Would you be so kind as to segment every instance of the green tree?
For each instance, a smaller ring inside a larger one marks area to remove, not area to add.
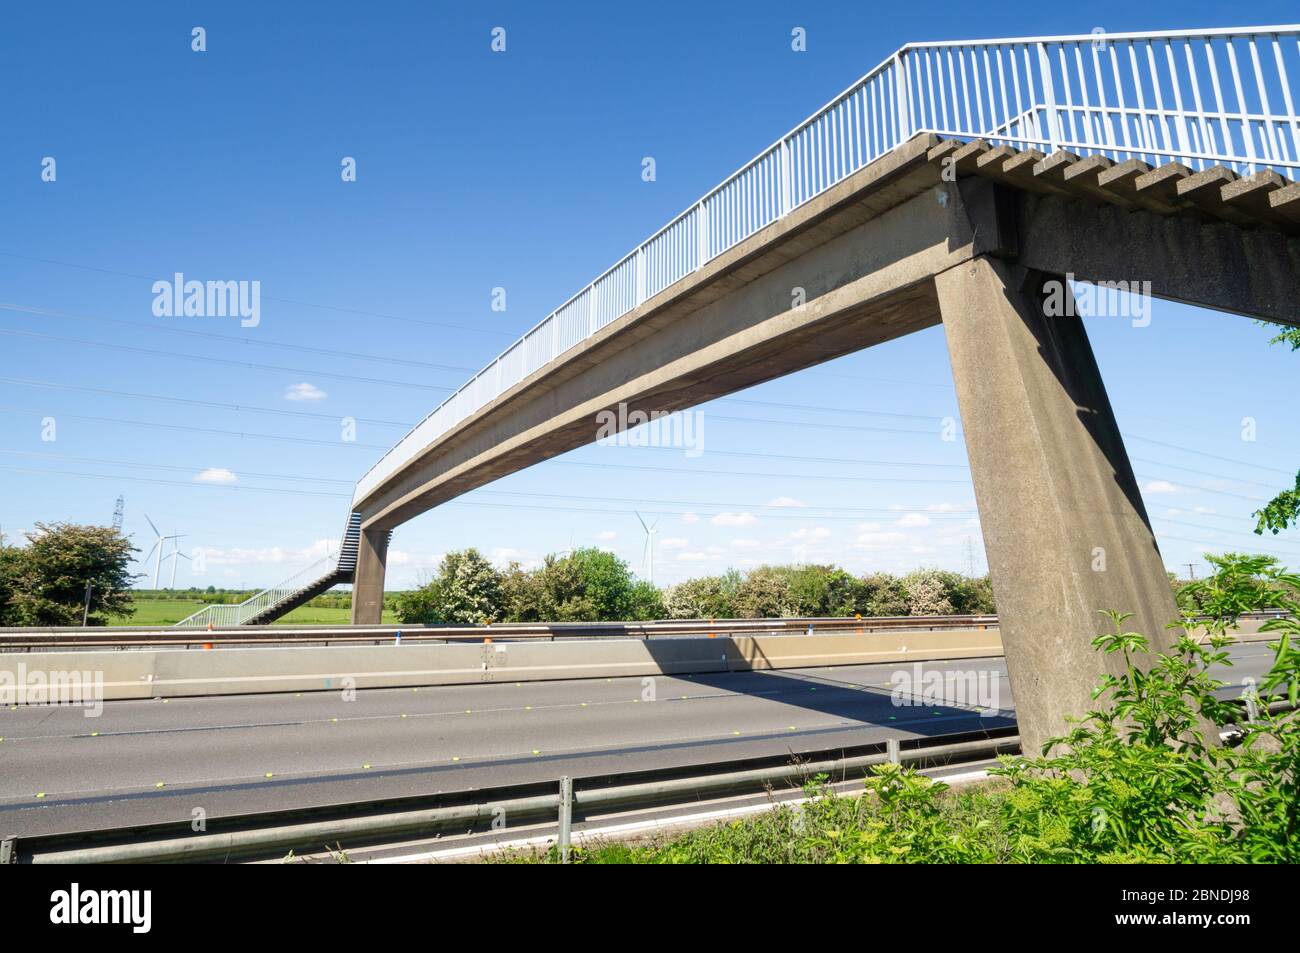
[[[663,594],[657,587],[644,580],[638,580],[633,583],[630,595],[630,610],[628,616],[628,621],[651,621],[667,617]]]
[[[423,585],[412,590],[402,592],[397,595],[395,608],[399,622],[407,624],[427,625],[444,623],[448,621],[442,613],[442,592],[440,580],[436,577]]]
[[[1300,524],[1300,471],[1297,471],[1294,489],[1283,490],[1261,509],[1253,513],[1257,520],[1255,532],[1261,535],[1267,530],[1276,536],[1281,530]],[[1279,332],[1268,343],[1287,345],[1294,351],[1300,350],[1300,327],[1284,326],[1263,322],[1259,323]]]
[[[837,566],[829,565],[806,565],[785,569],[788,581],[790,602],[795,615],[805,617],[825,617],[848,616],[859,611],[857,607],[861,594],[861,585],[853,576]]]
[[[16,589],[20,558],[20,550],[6,545],[2,535],[0,535],[0,626],[17,625],[18,611],[13,599]]]
[[[413,624],[478,624],[502,619],[503,612],[502,576],[476,548],[447,553],[440,564],[437,576],[422,587],[400,594],[396,601],[396,610],[400,621]]]
[[[737,589],[735,600],[735,608],[738,616],[744,618],[777,618],[796,615],[791,592],[790,580],[791,574],[788,567],[772,566],[761,566],[749,572]]]
[[[741,583],[741,575],[733,570],[723,575],[700,577],[686,580],[668,589],[664,596],[666,616],[673,619],[705,619],[732,618],[736,616],[735,595]]]
[[[543,608],[551,621],[616,621],[629,619],[633,607],[633,578],[625,562],[612,553],[595,548],[580,548],[565,556],[548,555],[540,572],[543,594]]]
[[[907,615],[946,615],[954,613],[954,607],[949,597],[950,589],[950,581],[947,575],[939,569],[918,569],[903,578],[902,584],[907,596]]]
[[[132,553],[138,552],[119,531],[106,527],[64,523],[45,524],[38,522],[34,531],[26,534],[28,546],[16,549],[5,546],[0,577],[7,577],[9,611],[5,614],[16,625],[82,625],[87,583],[92,586],[87,623],[102,626],[108,616],[130,615],[134,610],[130,584],[135,578],[128,570]]]
[[[479,623],[501,619],[503,604],[501,588],[502,576],[476,548],[471,548],[446,554],[439,566],[438,581],[440,593],[440,613],[446,621],[454,623]]]
[[[862,577],[859,589],[858,606],[855,610],[865,616],[888,617],[902,616],[907,614],[907,594],[901,579],[889,573],[881,572]]]
[[[514,622],[538,622],[551,618],[545,587],[539,572],[524,570],[518,562],[510,562],[502,576],[503,621]]]

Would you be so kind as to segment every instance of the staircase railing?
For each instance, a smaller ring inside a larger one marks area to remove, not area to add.
[[[303,568],[274,586],[262,590],[243,602],[229,605],[216,604],[210,605],[177,623],[176,627],[205,627],[210,623],[215,627],[241,625],[309,585],[336,572],[339,557],[337,553],[322,558]]]
[[[361,515],[355,512],[350,514],[338,552],[330,554],[297,571],[274,586],[262,590],[241,603],[229,605],[212,604],[175,624],[178,627],[194,627],[242,625],[309,586],[335,575],[351,577],[356,567],[361,527]]]
[[[423,450],[497,397],[682,278],[921,132],[1037,149],[1184,163],[1198,171],[1219,162],[1245,173],[1267,168],[1294,179],[1300,169],[1300,135],[1295,78],[1300,76],[1300,25],[1219,30],[1110,34],[913,44],[903,47],[712,190],[555,310],[434,410],[365,473],[354,490],[354,509]]]

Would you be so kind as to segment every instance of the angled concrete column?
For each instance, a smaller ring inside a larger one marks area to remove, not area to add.
[[[1135,614],[1125,628],[1145,634],[1157,650],[1171,645],[1173,635],[1163,627],[1178,616],[1168,580],[1081,318],[1045,316],[1042,306],[1044,276],[983,256],[939,274],[936,281],[1024,751],[1037,754],[1044,740],[1067,731],[1066,715],[1081,715],[1092,706],[1091,693],[1103,672],[1122,670],[1117,655],[1108,660],[1090,646],[1092,638],[1111,627],[1097,610],[1112,609]]]
[[[360,537],[357,563],[353,583],[351,618],[352,624],[375,625],[382,621],[383,601],[389,530],[363,529]]]

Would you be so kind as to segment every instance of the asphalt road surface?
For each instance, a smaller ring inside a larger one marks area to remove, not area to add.
[[[29,835],[189,819],[197,807],[212,816],[530,782],[825,749],[1010,725],[1015,717],[1002,658],[921,663],[923,672],[983,672],[984,693],[936,704],[895,704],[891,675],[913,668],[895,663],[767,672],[533,682],[357,691],[349,701],[339,691],[107,702],[98,718],[72,707],[21,706],[0,711],[0,834]],[[1265,673],[1273,655],[1262,642],[1232,647],[1233,667],[1215,675],[1236,685]]]

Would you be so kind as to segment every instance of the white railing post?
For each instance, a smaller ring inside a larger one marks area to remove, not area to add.
[[[707,199],[702,199],[697,208],[697,270],[703,267],[709,257],[709,223]]]
[[[792,208],[792,168],[789,138],[782,138],[780,146],[780,164],[781,214],[783,218]]]
[[[1038,53],[1040,76],[1043,90],[1048,122],[1048,134],[1050,145],[1049,153],[1059,150],[1062,137],[1059,125],[1059,117],[1057,112],[1053,80],[1050,60],[1048,56],[1045,44],[1040,42],[1036,44]]]
[[[646,300],[646,286],[644,256],[644,246],[637,247],[635,262],[635,302],[638,306]]]
[[[903,50],[894,56],[895,73],[896,127],[898,136],[896,145],[906,141],[911,135],[910,99],[908,93],[909,82],[906,71]]]
[[[597,283],[593,282],[589,289],[589,307],[588,330],[588,336],[593,335],[598,328],[599,315],[598,310]]]

